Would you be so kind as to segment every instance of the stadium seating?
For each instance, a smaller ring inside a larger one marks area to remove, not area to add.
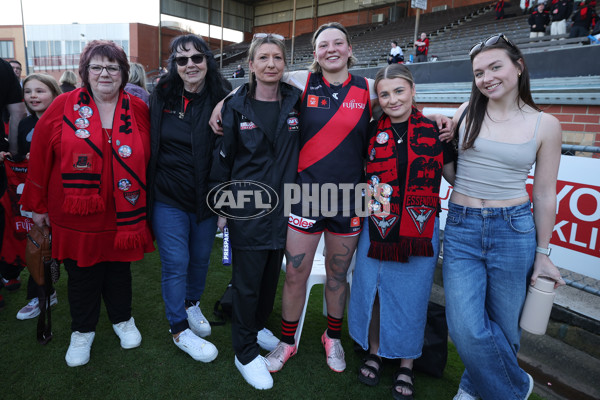
[[[552,36],[530,39],[529,34],[528,15],[523,15],[517,1],[507,6],[505,13],[507,18],[495,21],[494,2],[479,4],[423,14],[420,18],[419,32],[426,32],[430,40],[429,59],[435,61],[455,60],[468,58],[468,51],[472,45],[496,33],[504,33],[526,53],[581,46],[590,42],[587,38],[568,38],[568,35]],[[396,40],[402,48],[407,61],[410,54],[414,54],[413,43],[415,32],[415,17],[406,17],[387,24],[377,23],[347,27],[352,41],[354,55],[358,61],[357,67],[374,67],[386,65],[391,41]],[[311,41],[312,33],[306,33],[295,38],[293,60],[288,67],[291,70],[308,68],[313,59]],[[223,75],[230,78],[236,67],[246,56],[244,49],[248,47],[248,43],[234,45],[231,50],[225,49],[229,56],[224,59]],[[286,40],[289,57],[291,52],[291,40]]]

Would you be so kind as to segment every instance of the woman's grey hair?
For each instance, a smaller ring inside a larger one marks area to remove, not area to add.
[[[134,62],[130,62],[130,67],[129,78],[128,82],[146,89],[146,73],[144,68],[142,64]]]
[[[74,86],[77,84],[77,77],[76,75],[73,71],[67,70],[62,75],[59,81],[60,84],[68,83]]]

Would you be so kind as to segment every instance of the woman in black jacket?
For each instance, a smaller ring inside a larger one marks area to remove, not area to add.
[[[269,389],[274,384],[264,359],[259,353],[259,347],[271,351],[279,341],[264,327],[273,305],[286,242],[287,220],[284,216],[284,185],[295,183],[299,151],[299,134],[298,115],[300,90],[281,82],[286,62],[283,38],[274,34],[256,34],[249,49],[250,80],[225,102],[222,115],[224,136],[218,139],[210,179],[222,184],[209,197],[216,205],[227,204],[220,211],[220,215],[226,215],[230,232],[233,264],[233,302],[232,335],[236,366],[248,383],[258,389]],[[226,219],[220,216],[218,226],[224,228]]]
[[[215,137],[208,125],[211,110],[225,95],[224,82],[211,51],[200,37],[191,34],[176,37],[171,42],[168,73],[162,76],[150,100],[151,130],[151,157],[148,169],[148,212],[159,249],[162,267],[162,290],[166,313],[174,343],[197,361],[210,362],[218,355],[217,347],[201,338],[211,334],[210,325],[200,310],[199,301],[204,289],[212,245],[216,230],[216,217],[207,206],[208,179]]]

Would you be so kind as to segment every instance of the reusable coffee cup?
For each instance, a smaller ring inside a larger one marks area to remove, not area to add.
[[[520,321],[520,327],[524,330],[533,334],[541,335],[545,334],[552,308],[555,296],[554,287],[555,282],[547,278],[538,277],[535,284],[529,286]]]

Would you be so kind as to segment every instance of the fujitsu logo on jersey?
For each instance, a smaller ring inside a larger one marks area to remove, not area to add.
[[[352,101],[342,103],[342,107],[350,109],[364,109],[366,108],[366,104],[364,103],[358,102],[354,99],[350,100]]]

